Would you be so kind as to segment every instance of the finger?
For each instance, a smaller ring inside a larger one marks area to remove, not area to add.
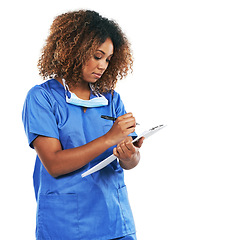
[[[125,143],[121,143],[117,145],[116,149],[119,155],[125,154],[124,153],[123,148],[123,144]]]
[[[145,139],[144,137],[141,137],[138,141],[134,143],[134,146],[140,148],[142,145]]]
[[[132,126],[136,126],[136,121],[134,117],[128,117],[130,118],[119,119],[117,120],[117,124],[121,126],[127,126],[127,128]]]
[[[125,120],[125,124],[127,128],[134,127],[136,127],[136,121],[134,117],[132,117],[130,118]]]
[[[133,138],[130,136],[128,136],[122,141],[127,142],[132,142]]]
[[[119,117],[121,119],[123,119],[133,117],[133,115],[130,111],[129,113],[127,113]]]
[[[132,153],[135,153],[136,151],[136,149],[132,142],[128,141],[129,142],[125,142],[127,143],[125,144],[127,149]]]
[[[124,154],[125,153],[129,151],[130,151],[131,146],[130,145],[131,143],[127,141],[127,143],[125,140],[124,142],[120,144],[122,150]]]
[[[116,121],[121,122],[125,122],[126,123],[133,120],[136,124],[135,118],[134,118],[132,113],[128,113],[123,115],[119,117],[118,117]]]
[[[125,142],[120,145],[122,153],[120,154],[121,156],[121,158],[123,158],[127,159],[131,157],[136,151],[136,149],[132,144],[131,142]]]
[[[121,149],[123,153],[127,153],[129,150],[126,144],[126,142],[124,142],[120,144]]]
[[[127,136],[132,133],[135,132],[135,127],[132,127],[127,129],[124,131],[125,136],[126,135]]]
[[[117,147],[117,151],[119,155],[119,159],[126,159],[130,157],[132,153],[131,153],[127,147],[125,142],[120,143]]]
[[[120,156],[118,152],[117,153],[117,148],[115,148],[113,149],[113,153],[118,159]]]

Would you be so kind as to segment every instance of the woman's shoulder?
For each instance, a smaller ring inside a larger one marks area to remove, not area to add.
[[[53,82],[52,81],[54,80],[50,79],[52,80],[48,80],[40,84],[38,84],[34,86],[28,91],[26,99],[30,98],[39,99],[44,98],[49,100],[50,98],[51,100],[51,86]]]
[[[117,91],[113,90],[114,91],[109,91],[103,94],[104,95],[106,96],[104,97],[115,99],[120,98],[120,95]]]

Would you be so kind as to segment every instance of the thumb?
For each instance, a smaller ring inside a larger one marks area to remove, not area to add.
[[[134,143],[134,146],[140,148],[142,145],[145,138],[143,137],[141,137],[138,141]]]

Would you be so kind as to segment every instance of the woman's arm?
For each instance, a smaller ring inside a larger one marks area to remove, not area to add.
[[[101,154],[105,151],[110,147],[116,145],[125,139],[129,134],[134,132],[136,124],[135,119],[131,113],[127,113],[116,120],[109,132],[101,137],[94,140],[82,146],[70,149],[62,150],[61,144],[58,139],[49,137],[39,136],[33,141],[33,145],[40,159],[44,166],[47,170],[53,177],[57,177],[74,171],[82,167]]]

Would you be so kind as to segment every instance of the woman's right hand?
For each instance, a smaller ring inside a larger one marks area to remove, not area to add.
[[[136,123],[135,118],[134,118],[132,113],[127,113],[117,118],[112,127],[105,135],[107,142],[109,142],[111,146],[116,145],[125,139],[129,134],[134,132],[135,131]]]
[[[77,147],[63,150],[60,142],[58,139],[44,136],[39,136],[33,141],[33,145],[42,163],[49,173],[51,175],[54,177],[58,177],[69,173],[81,168],[108,149],[110,147],[118,144],[124,140],[129,134],[135,131],[136,124],[135,119],[131,113],[127,113],[117,119],[108,133],[84,145]]]

